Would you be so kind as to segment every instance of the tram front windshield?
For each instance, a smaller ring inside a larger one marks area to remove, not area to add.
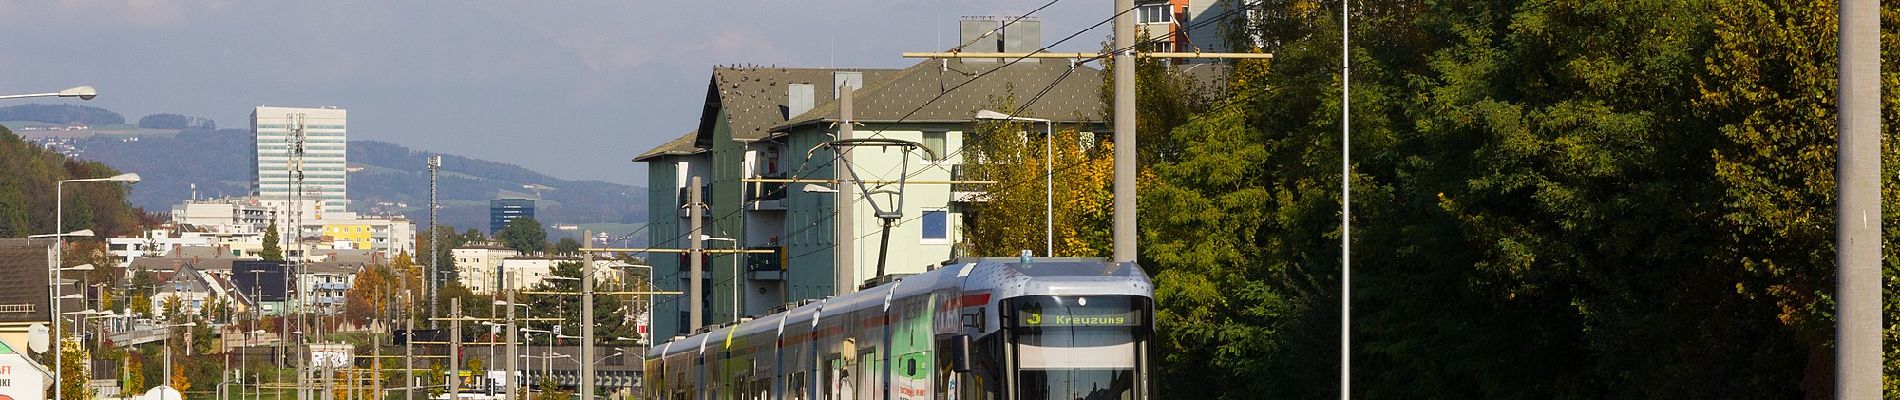
[[[1018,369],[1016,384],[1019,398],[1026,400],[1098,400],[1135,398],[1146,332],[1150,330],[1146,298],[1128,296],[1030,296],[1011,299],[1013,358]]]

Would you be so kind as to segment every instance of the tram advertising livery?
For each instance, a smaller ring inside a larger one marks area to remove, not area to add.
[[[1136,264],[1077,258],[985,258],[964,260],[854,293],[808,302],[786,311],[658,344],[646,353],[644,398],[662,400],[741,400],[764,399],[817,400],[1008,400],[1149,399],[1150,345],[1153,330],[1151,281]]]

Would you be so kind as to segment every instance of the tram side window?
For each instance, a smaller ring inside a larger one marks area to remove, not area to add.
[[[824,366],[824,387],[823,400],[849,400],[851,386],[849,374],[839,354],[833,353],[828,358]]]
[[[880,363],[876,349],[861,351],[858,358],[858,369],[856,385],[858,395],[857,399],[878,400],[881,393],[879,383],[877,378],[881,375],[881,371],[878,367]]]
[[[786,388],[787,392],[781,397],[793,400],[805,400],[806,396],[807,385],[805,381],[806,377],[805,372],[795,372],[788,376],[786,383]]]
[[[767,380],[761,379],[756,379],[751,382],[751,390],[748,392],[753,394],[753,399],[761,400],[770,399],[770,385]]]

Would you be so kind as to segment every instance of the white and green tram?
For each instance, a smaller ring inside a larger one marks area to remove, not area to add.
[[[781,312],[655,345],[644,357],[644,398],[662,400],[903,400],[948,399],[952,400],[1149,399],[1153,322],[1151,281],[1136,264],[1077,258],[986,258],[965,260],[854,293],[812,301]]]

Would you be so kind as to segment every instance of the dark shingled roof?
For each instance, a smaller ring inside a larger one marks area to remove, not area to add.
[[[797,83],[805,83],[814,85],[814,102],[831,101],[837,88],[833,85],[835,72],[861,72],[866,85],[880,81],[897,70],[881,69],[859,69],[752,67],[720,67],[714,69],[694,146],[709,147],[716,117],[722,108],[726,113],[732,137],[739,140],[758,140],[769,136],[770,128],[787,120],[787,85]]]
[[[971,121],[976,111],[992,105],[1012,90],[1019,105],[1034,96],[1070,68],[1069,63],[1058,60],[1042,60],[1038,62],[968,62],[956,60],[927,60],[895,73],[884,79],[866,79],[866,86],[854,93],[854,119],[860,122],[918,122],[959,123]],[[1064,122],[1101,122],[1101,70],[1079,64],[1075,70],[1035,103],[1019,114],[1025,117],[1044,118]],[[838,101],[828,101],[818,105],[812,110],[771,128],[775,132],[805,124],[838,121]],[[959,85],[965,85],[953,91],[948,90]],[[995,110],[1009,113],[1016,110]]]
[[[693,145],[698,131],[690,131],[685,134],[666,143],[645,152],[632,159],[635,162],[644,162],[652,158],[669,155],[690,155],[706,151]]]
[[[50,252],[55,243],[55,239],[0,239],[0,275],[8,279],[0,279],[0,306],[7,308],[22,305],[31,306],[31,312],[12,312],[16,310],[0,310],[0,322],[19,322],[50,321],[48,271]],[[77,306],[76,301],[69,301],[66,305]]]

